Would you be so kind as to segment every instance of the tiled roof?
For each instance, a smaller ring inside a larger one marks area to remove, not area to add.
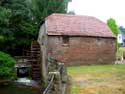
[[[65,35],[80,36],[88,36],[103,37],[110,37],[115,38],[115,37],[112,33],[107,25],[101,21],[93,17],[89,16],[72,15],[65,14],[53,14],[49,16],[46,18],[46,22],[45,20],[48,35]]]

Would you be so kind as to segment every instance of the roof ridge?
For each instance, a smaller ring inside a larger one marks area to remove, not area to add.
[[[80,17],[87,17],[96,18],[96,17],[85,15],[75,15],[71,14],[59,13],[52,13],[52,14],[46,17],[47,18],[51,16],[67,16]]]
[[[75,15],[71,14],[59,13],[53,13],[47,17],[45,18],[48,18],[52,16],[63,16],[70,17],[68,16],[77,17],[85,17],[92,18],[100,22],[101,23],[106,24],[106,23],[99,19],[93,16],[83,15]]]

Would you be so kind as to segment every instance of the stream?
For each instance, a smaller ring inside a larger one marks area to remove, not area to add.
[[[30,80],[26,78],[19,78],[19,79],[13,82],[8,83],[3,85],[0,85],[0,94],[41,94],[41,86],[36,82],[32,80]]]

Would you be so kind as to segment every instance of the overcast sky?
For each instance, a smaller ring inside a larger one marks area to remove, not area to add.
[[[118,25],[121,25],[125,27],[125,0],[72,0],[72,3],[70,3],[69,2],[68,11],[70,10],[74,10],[76,14],[83,15],[93,16],[105,22],[107,21],[107,19],[111,18],[111,17],[115,19]]]

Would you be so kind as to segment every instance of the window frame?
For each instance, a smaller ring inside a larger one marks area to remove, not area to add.
[[[63,35],[62,38],[62,42],[63,46],[69,46],[70,41],[70,37],[67,35]]]

